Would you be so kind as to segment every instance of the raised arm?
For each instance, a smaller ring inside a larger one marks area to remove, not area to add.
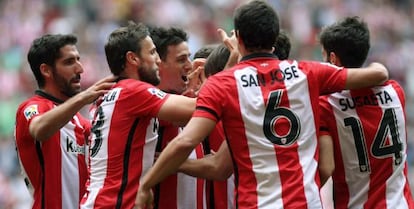
[[[48,139],[72,119],[72,118],[80,109],[86,105],[91,103],[95,100],[100,96],[104,95],[114,84],[115,77],[111,76],[103,79],[97,82],[91,86],[87,89],[79,93],[66,101],[60,105],[41,115],[37,117],[33,118],[29,126],[29,132],[33,138],[39,141],[44,141]]]
[[[196,102],[196,98],[192,98],[180,95],[177,95],[171,94],[167,100],[162,106],[157,116],[160,119],[172,122],[180,126],[184,126],[190,119],[195,109]]]
[[[389,75],[387,70],[383,64],[377,63],[373,62],[375,63],[371,63],[368,67],[362,68],[350,68],[348,69],[346,85],[346,89],[355,89],[384,84],[383,83],[387,80],[388,80]]]

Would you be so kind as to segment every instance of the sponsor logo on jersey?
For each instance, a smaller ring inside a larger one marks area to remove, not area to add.
[[[156,96],[160,98],[161,99],[163,99],[166,95],[166,93],[161,90],[157,88],[151,87],[153,88],[148,88],[148,90],[151,94]]]
[[[85,154],[85,147],[77,144],[76,142],[68,137],[66,137],[66,150],[69,154],[70,153]]]
[[[31,105],[27,107],[24,111],[24,115],[28,121],[29,120],[35,115],[38,115],[39,113],[38,109],[38,105]]]

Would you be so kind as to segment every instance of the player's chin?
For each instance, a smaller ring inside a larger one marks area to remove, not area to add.
[[[73,83],[72,86],[71,91],[76,94],[82,91],[82,89],[80,83]]]

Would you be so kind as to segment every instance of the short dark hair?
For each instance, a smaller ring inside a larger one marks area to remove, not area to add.
[[[241,6],[236,9],[234,16],[234,24],[235,30],[238,35],[242,40],[246,49],[252,52],[265,49],[268,50],[272,49],[274,43],[279,33],[279,21],[278,16],[274,9],[268,4],[264,1],[257,0],[253,0],[248,3]]]
[[[275,48],[273,52],[278,58],[280,60],[285,60],[289,58],[289,56],[291,48],[291,44],[290,39],[286,32],[281,30],[278,36],[274,45]]]
[[[194,53],[193,59],[202,58],[208,58],[208,57],[212,52],[216,47],[217,49],[218,44],[209,44],[205,45],[198,50]]]
[[[347,17],[341,21],[335,23],[331,25],[324,28],[323,29],[320,34],[320,42],[322,46],[325,50],[329,57],[329,53],[334,52],[340,59],[341,63],[344,67],[353,68],[361,67],[364,63],[368,55],[370,47],[370,39],[369,30],[367,25],[361,18],[357,16]]]
[[[122,27],[117,29],[110,34],[107,42],[105,45],[105,52],[107,61],[111,71],[115,75],[120,75],[124,71],[126,59],[126,55],[128,51],[131,51],[137,53],[139,57],[141,54],[141,41],[150,35],[147,26],[142,23],[137,24],[133,21],[129,21],[127,26]]]
[[[172,27],[168,29],[161,27],[149,27],[150,35],[156,47],[156,48],[161,60],[165,61],[167,54],[168,50],[168,46],[175,45],[177,45],[183,42],[187,42],[188,40],[188,36],[186,32],[182,29],[180,28]]]
[[[204,70],[206,77],[208,77],[217,73],[223,70],[224,69],[230,55],[230,51],[229,50],[224,44],[221,44],[215,48],[210,54],[207,58],[204,66]]]
[[[62,56],[60,49],[67,45],[76,45],[77,41],[77,37],[75,35],[71,34],[64,35],[60,34],[47,34],[38,38],[33,41],[30,48],[28,52],[27,58],[32,71],[34,75],[38,85],[41,89],[45,84],[45,80],[40,71],[40,65],[44,63],[52,67],[55,67],[56,61],[58,59]]]

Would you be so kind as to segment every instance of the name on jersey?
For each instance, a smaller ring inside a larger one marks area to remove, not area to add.
[[[365,105],[378,106],[376,105],[381,104],[383,105],[392,102],[392,99],[390,94],[386,91],[381,91],[379,92],[374,94],[363,96],[358,96],[350,98],[340,98],[339,101],[339,105],[341,106],[341,110],[343,111],[347,111],[349,109],[355,109],[356,107],[367,106]]]
[[[275,69],[266,74],[244,74],[240,76],[240,80],[242,84],[242,87],[262,86],[266,86],[266,84],[273,84],[276,82],[281,82],[295,78],[298,78],[299,76],[298,70],[296,65],[292,65],[282,69]]]
[[[70,139],[68,138],[70,137],[66,137],[66,150],[68,153],[85,154],[85,147],[77,144],[74,140]]]
[[[117,100],[119,96],[121,89],[122,88],[115,88],[111,90],[106,94],[105,94],[102,100],[102,102],[113,102]]]

